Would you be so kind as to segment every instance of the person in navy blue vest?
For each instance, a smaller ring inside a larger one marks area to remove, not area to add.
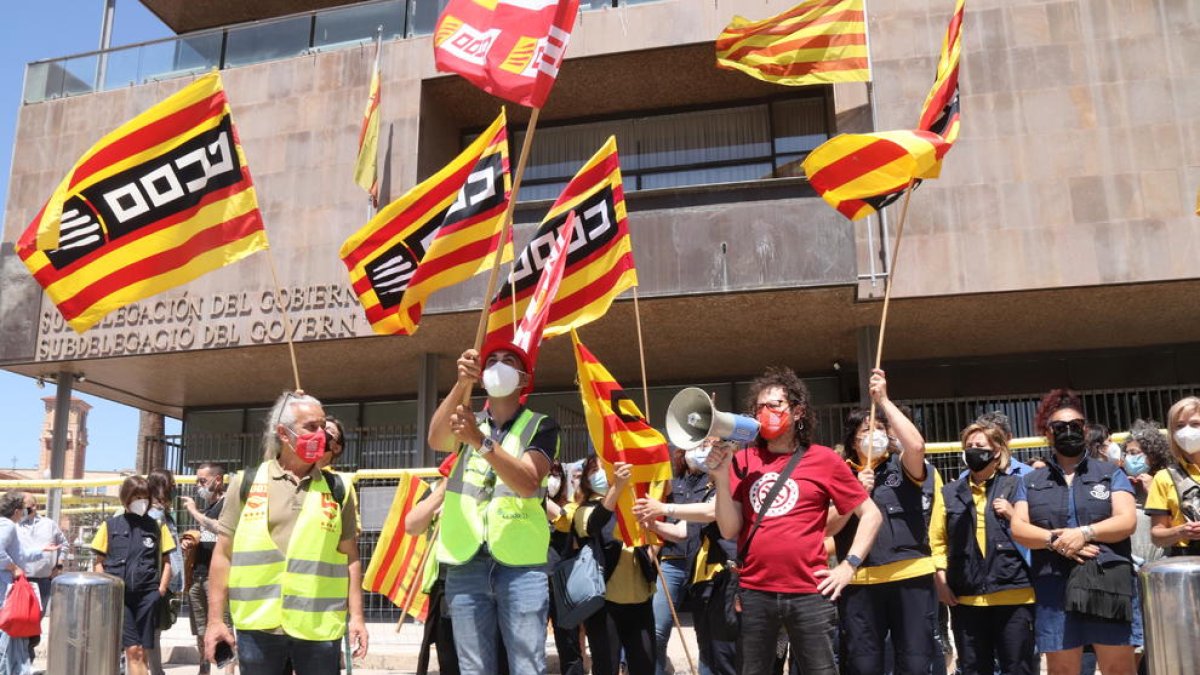
[[[962,431],[963,458],[969,473],[943,487],[942,498],[935,503],[930,528],[931,545],[938,570],[936,580],[939,597],[951,610],[959,670],[964,675],[989,675],[998,672],[1008,675],[1032,675],[1038,672],[1033,630],[1035,596],[1027,560],[1013,540],[1009,525],[1012,508],[1010,502],[1021,479],[1010,470],[1011,458],[1005,435],[1000,427],[976,422]]]
[[[167,527],[148,515],[151,493],[146,477],[128,476],[123,483],[118,494],[126,511],[105,521],[98,529],[91,546],[96,556],[94,571],[112,575],[124,580],[124,611],[122,643],[126,658],[126,672],[130,675],[148,675],[146,650],[154,647],[158,602],[166,595],[171,576],[170,554],[175,548],[175,542]]]
[[[1136,528],[1136,510],[1133,487],[1125,473],[1116,464],[1087,458],[1082,399],[1073,391],[1057,388],[1042,398],[1034,422],[1055,450],[1047,466],[1023,477],[1013,498],[1014,510],[1011,526],[1016,541],[1032,549],[1032,572],[1036,598],[1035,638],[1038,651],[1046,654],[1049,675],[1077,675],[1084,645],[1093,645],[1103,675],[1133,675],[1135,668],[1134,647],[1142,645],[1142,625],[1136,580],[1134,576],[1130,538]]]

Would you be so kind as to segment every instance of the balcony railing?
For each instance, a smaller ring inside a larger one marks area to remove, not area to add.
[[[374,40],[380,27],[385,41],[430,34],[448,0],[372,0],[334,8],[304,13],[103,50],[33,62],[27,65],[24,90],[24,104],[103,91],[233,67],[363,45]],[[585,11],[654,0],[584,0],[580,5]]]

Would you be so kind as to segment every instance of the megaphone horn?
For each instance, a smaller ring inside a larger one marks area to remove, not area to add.
[[[666,419],[667,436],[672,444],[685,450],[699,446],[706,437],[713,436],[739,443],[748,443],[758,436],[759,423],[752,418],[728,412],[717,410],[708,394],[699,388],[689,387],[679,392],[672,400],[668,408]]]

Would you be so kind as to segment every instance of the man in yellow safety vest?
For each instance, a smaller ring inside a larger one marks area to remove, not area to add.
[[[434,450],[459,452],[447,481],[437,551],[438,561],[447,567],[445,588],[462,675],[493,675],[500,670],[496,662],[497,641],[501,636],[507,649],[509,672],[525,675],[545,674],[545,645],[549,598],[546,568],[550,531],[542,504],[548,471],[559,450],[559,428],[555,420],[527,409],[521,399],[531,385],[533,365],[525,352],[509,342],[486,343],[481,353],[469,349],[458,359],[458,381],[431,419],[428,441]],[[488,407],[478,416],[461,403],[480,379],[488,393]]]
[[[227,600],[237,636],[236,643],[241,672],[268,675],[283,673],[289,659],[297,675],[334,675],[340,671],[340,642],[348,626],[354,657],[365,656],[369,640],[364,622],[361,586],[362,571],[357,549],[356,500],[353,489],[336,474],[322,472],[316,463],[326,452],[325,414],[318,399],[288,391],[277,400],[267,419],[263,463],[249,468],[230,482],[219,521],[219,536],[210,562],[208,623],[205,636],[205,659],[218,660],[219,643],[234,644],[234,639],[221,617]]]

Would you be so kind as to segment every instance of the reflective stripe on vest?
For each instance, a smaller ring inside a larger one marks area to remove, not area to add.
[[[229,576],[228,598],[234,627],[245,630],[271,630],[279,628],[292,637],[313,641],[337,640],[344,634],[349,585],[347,556],[336,550],[341,538],[341,505],[336,502],[324,477],[312,479],[285,556],[275,544],[268,529],[268,465],[259,466],[234,535]]]
[[[522,498],[497,478],[489,463],[472,448],[460,445],[458,457],[448,479],[442,515],[442,525],[437,544],[437,557],[441,564],[460,565],[471,560],[485,541],[493,558],[504,564],[512,566],[530,566],[546,564],[549,541],[549,528],[541,502],[545,492],[546,478],[532,497]],[[504,451],[517,458],[523,455],[546,416],[523,409],[494,451]],[[485,419],[480,421],[480,429],[486,436],[491,434],[489,422]]]

